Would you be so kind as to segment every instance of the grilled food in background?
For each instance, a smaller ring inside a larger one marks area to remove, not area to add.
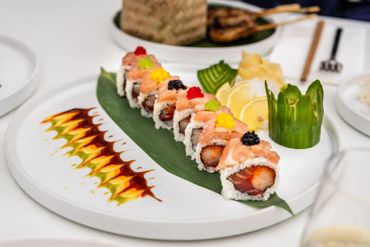
[[[309,13],[314,13],[320,10],[317,6],[311,7],[303,8],[298,4],[291,4],[287,5],[282,5],[271,9],[267,9],[257,12],[235,8],[225,7],[208,8],[207,27],[208,35],[212,41],[219,43],[226,43],[242,39],[261,31],[276,28],[276,27],[290,24],[309,19],[315,16],[314,14],[309,15],[296,18],[296,19],[286,21],[279,23],[258,24],[258,20],[259,18],[273,14],[288,12]]]

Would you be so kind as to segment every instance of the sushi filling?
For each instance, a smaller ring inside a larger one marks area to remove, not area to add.
[[[189,114],[189,116],[185,118],[179,122],[179,132],[184,135],[185,134],[185,130],[187,126],[190,122],[191,117]]]
[[[145,110],[146,111],[152,113],[154,108],[154,104],[156,99],[156,96],[155,95],[151,95],[147,97],[146,98],[143,102],[142,105]]]
[[[195,152],[197,144],[198,144],[200,136],[202,132],[203,128],[196,128],[192,130],[191,138],[192,148],[194,152]]]
[[[268,167],[264,166],[251,166],[229,176],[228,180],[234,185],[235,189],[243,193],[247,193],[247,194],[252,196],[263,195],[264,192],[273,185],[275,180],[276,174],[274,170]]]
[[[139,100],[137,99],[140,93],[140,91],[141,83],[139,82],[134,82],[133,85],[131,94],[132,96],[133,101],[136,102]]]
[[[215,168],[218,164],[221,156],[224,149],[224,146],[216,145],[210,145],[203,148],[202,148],[200,156],[201,158],[201,160],[206,168],[210,167]]]
[[[173,103],[172,105],[168,105],[163,109],[161,111],[159,115],[159,119],[164,122],[168,122],[173,120],[173,118],[176,107]]]

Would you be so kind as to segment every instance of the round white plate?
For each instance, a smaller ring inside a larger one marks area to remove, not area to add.
[[[51,210],[71,220],[96,228],[115,233],[143,238],[175,240],[190,240],[215,238],[235,235],[263,228],[275,224],[291,217],[284,209],[271,207],[259,210],[234,201],[224,199],[221,195],[200,187],[167,172],[158,165],[145,153],[120,129],[114,123],[99,105],[96,98],[96,87],[97,75],[64,84],[27,103],[17,112],[9,126],[6,142],[6,150],[8,165],[18,184],[34,199]],[[77,157],[68,158],[62,154],[69,150],[54,152],[64,144],[64,140],[52,140],[55,133],[46,131],[48,125],[39,123],[47,116],[74,108],[89,108],[95,105],[103,123],[100,128],[108,131],[111,140],[123,140],[127,144],[116,143],[115,148],[119,151],[125,150],[121,158],[125,160],[136,160],[133,164],[133,169],[154,170],[145,175],[149,184],[154,186],[153,193],[163,201],[159,202],[150,197],[140,198],[118,206],[114,202],[108,203],[109,194],[104,188],[96,189],[98,178],[86,177],[89,169],[74,169],[71,165],[79,161]],[[273,149],[277,150],[281,157],[280,166],[280,182],[277,190],[278,194],[288,202],[295,213],[299,213],[313,202],[315,193],[318,187],[321,173],[330,155],[337,150],[337,135],[330,122],[326,121],[319,144],[312,148],[304,150],[291,149],[272,143]],[[170,65],[165,67],[186,81],[196,81],[195,67],[180,65]],[[270,139],[263,134],[261,139]]]
[[[34,91],[37,85],[36,75],[37,69],[37,62],[36,57],[32,50],[19,41],[5,36],[0,35],[0,112],[0,117],[13,109],[30,97]]]
[[[258,42],[245,45],[213,48],[192,47],[168,45],[149,41],[135,37],[124,32],[116,26],[111,19],[110,28],[110,32],[111,36],[116,43],[123,48],[129,51],[134,50],[139,45],[143,46],[152,54],[158,54],[158,59],[165,61],[191,63],[213,63],[222,59],[229,63],[236,63],[240,61],[241,53],[243,50],[254,53],[265,54],[271,50],[280,36],[281,28],[277,28],[273,34],[267,38]],[[258,10],[261,8],[245,3],[234,1],[212,0],[209,3],[219,4],[251,10]]]
[[[359,100],[359,95],[362,89],[361,83],[365,80],[370,80],[370,72],[365,74],[359,74],[343,81],[339,86],[337,94],[336,102],[337,110],[344,120],[352,126],[358,130],[370,136],[370,106],[364,103]]]
[[[123,247],[128,245],[117,244],[110,243],[104,240],[92,238],[82,238],[60,237],[21,237],[17,238],[1,239],[0,242],[0,247]]]

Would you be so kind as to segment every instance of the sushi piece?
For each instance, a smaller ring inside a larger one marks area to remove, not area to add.
[[[195,153],[196,147],[199,141],[199,139],[203,129],[206,125],[208,121],[217,117],[217,114],[222,112],[231,114],[230,110],[226,107],[222,107],[220,103],[216,100],[209,100],[205,105],[205,110],[194,113],[191,118],[190,121],[185,130],[185,135],[184,142],[186,149],[186,154],[193,159],[195,159]]]
[[[160,88],[158,96],[156,101],[154,105],[153,118],[154,122],[157,129],[162,128],[168,129],[172,129],[173,125],[173,118],[176,107],[176,102],[179,95],[179,91],[186,90],[187,88],[181,81],[178,76],[174,76],[169,78],[167,83],[163,83],[161,88]]]
[[[267,200],[275,191],[278,181],[278,163],[280,158],[277,152],[271,150],[271,145],[267,142],[259,139],[257,135],[253,132],[247,132],[240,138],[231,139],[225,148],[221,157],[219,164],[215,170],[220,171],[220,177],[222,185],[222,194],[226,199],[241,200],[255,200],[262,201]]]
[[[154,56],[150,55],[138,59],[137,65],[132,67],[127,76],[126,84],[125,89],[125,94],[130,105],[130,107],[135,108],[140,108],[140,105],[138,101],[138,98],[140,94],[141,88],[141,83],[144,77],[149,75],[151,71],[152,71],[157,69],[161,67],[161,66],[158,62]]]
[[[138,103],[141,108],[141,114],[146,117],[152,117],[153,113],[154,107],[155,102],[159,93],[159,89],[167,83],[168,78],[170,78],[170,74],[165,70],[161,67],[151,71],[151,72],[146,74],[142,80],[140,89],[140,93],[138,97]]]
[[[202,110],[204,110],[204,104],[210,100],[216,99],[214,95],[203,93],[199,87],[191,87],[186,91],[180,93],[176,102],[176,108],[173,119],[173,131],[175,140],[183,142],[185,137],[185,130],[190,121],[192,113]]]
[[[116,75],[116,83],[117,91],[118,95],[122,97],[125,96],[125,89],[127,77],[127,75],[133,66],[137,66],[138,60],[139,59],[147,54],[145,48],[138,46],[135,50],[134,52],[129,52],[122,58],[122,62],[120,66]]]
[[[229,141],[234,138],[241,138],[242,136],[248,129],[246,124],[236,119],[230,114],[221,112],[222,113],[218,113],[216,117],[208,121],[206,125],[203,129],[200,135],[198,143],[195,150],[195,159],[198,165],[198,170],[204,170],[208,172],[213,173],[218,165],[222,154],[225,147]]]

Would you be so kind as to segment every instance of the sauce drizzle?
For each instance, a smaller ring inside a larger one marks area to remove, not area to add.
[[[149,186],[144,175],[153,170],[139,171],[135,171],[130,167],[134,160],[128,161],[121,160],[121,152],[115,152],[114,147],[115,141],[107,141],[105,137],[106,131],[102,131],[98,128],[102,123],[96,124],[93,122],[93,118],[99,116],[98,112],[90,115],[89,112],[96,108],[81,109],[79,107],[56,114],[52,115],[43,120],[41,124],[51,123],[51,125],[46,131],[54,131],[58,134],[52,140],[65,139],[66,143],[59,149],[71,148],[72,149],[65,154],[67,157],[78,156],[82,161],[74,167],[78,169],[85,168],[90,168],[89,177],[97,177],[101,180],[97,188],[107,188],[111,193],[110,201],[115,201],[120,205],[126,202],[142,197],[149,196],[159,201],[162,201],[155,196],[152,190],[154,186]]]

